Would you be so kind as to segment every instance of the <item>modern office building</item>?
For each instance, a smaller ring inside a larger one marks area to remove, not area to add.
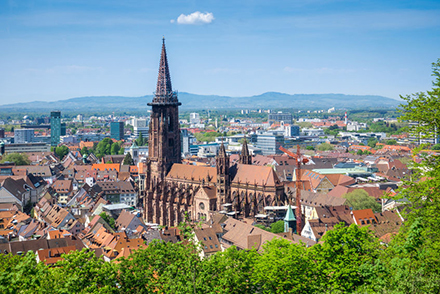
[[[123,139],[124,137],[124,123],[122,122],[111,122],[110,125],[110,135],[112,139],[118,140],[118,141]]]
[[[262,150],[263,155],[282,154],[283,152],[279,149],[284,143],[284,136],[282,135],[264,134],[260,134],[257,136],[257,140],[256,147]]]
[[[148,138],[149,136],[149,130],[148,123],[146,119],[135,119],[137,118],[133,119],[134,134],[135,138],[138,138],[141,133],[142,135],[143,138]]]
[[[14,143],[18,144],[23,143],[32,143],[34,140],[34,129],[15,129],[14,132]]]
[[[285,130],[284,135],[287,137],[291,137],[300,136],[300,127],[297,125],[287,125],[289,126],[285,126]]]
[[[51,146],[56,146],[60,143],[61,131],[61,112],[59,111],[52,111],[51,114],[51,122],[50,120],[51,128]]]
[[[0,138],[4,138],[5,136],[5,132],[4,128],[0,128]]]

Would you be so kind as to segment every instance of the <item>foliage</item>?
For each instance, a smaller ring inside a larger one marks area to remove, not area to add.
[[[324,133],[327,135],[337,136],[339,133],[339,129],[338,125],[334,124],[336,125],[333,125],[329,127],[324,130]]]
[[[26,154],[22,153],[11,153],[4,155],[0,163],[11,162],[15,163],[17,165],[28,165],[30,164],[30,160],[28,158]]]
[[[436,151],[440,150],[440,144],[436,144],[432,146],[431,149],[434,150],[438,150]]]
[[[270,225],[270,232],[275,233],[280,233],[284,232],[284,221],[282,220],[278,220],[280,221],[275,222]]]
[[[396,145],[397,143],[398,142],[394,139],[388,139],[390,140],[386,140],[385,143],[385,144],[390,145]]]
[[[401,112],[400,121],[410,121],[415,123],[407,127],[410,133],[418,137],[420,135],[425,138],[431,138],[435,136],[440,128],[440,58],[436,62],[432,64],[433,72],[432,76],[435,77],[432,90],[425,93],[422,92],[404,96],[399,96],[407,103],[399,105],[399,111]]]
[[[334,148],[332,144],[328,143],[322,143],[316,146],[317,150],[322,151],[329,151],[334,150]]]
[[[132,157],[129,151],[124,158],[123,163],[121,164],[126,165],[134,165],[134,162]]]
[[[306,146],[306,150],[314,150],[316,149],[312,146]]]
[[[369,138],[367,143],[367,147],[368,146],[372,148],[375,148],[377,143],[378,143],[378,140],[375,138]]]
[[[376,133],[381,132],[389,134],[395,134],[400,133],[400,129],[398,125],[394,123],[389,123],[382,121],[376,121],[378,122],[374,122],[370,123],[367,131],[370,132],[374,132]]]
[[[215,138],[223,135],[223,133],[217,132],[207,132],[203,133],[196,133],[194,134],[197,140],[197,141],[202,142],[210,142],[215,141]]]
[[[64,145],[56,147],[54,151],[56,155],[57,155],[60,160],[64,158],[64,156],[66,156],[69,152],[70,151],[68,147]]]
[[[343,198],[348,199],[347,200],[346,204],[353,208],[353,210],[358,210],[371,208],[374,212],[380,212],[381,210],[381,205],[377,202],[375,198],[371,196],[364,190],[360,189],[357,189],[353,191],[346,194],[342,196]]]
[[[102,218],[103,218],[104,221],[108,223],[111,228],[116,229],[116,226],[115,219],[107,214],[108,213],[103,212],[98,215]]]
[[[148,138],[143,138],[143,137],[142,133],[139,133],[139,135],[137,139],[135,140],[137,145],[139,146],[143,146],[148,145]]]
[[[311,128],[313,127],[312,123],[308,122],[298,122],[297,124],[299,125],[301,129],[304,128]]]
[[[323,243],[317,244],[311,248],[310,254],[312,258],[316,262],[317,275],[320,291],[326,293],[342,292],[343,293],[355,292],[357,287],[364,286],[368,282],[368,278],[373,270],[372,266],[379,255],[380,249],[379,242],[370,231],[367,227],[360,227],[354,224],[348,227],[341,224],[335,226],[334,230],[328,231],[322,238]]]
[[[106,155],[114,155],[121,154],[125,153],[123,148],[121,148],[122,141],[120,141],[113,143],[113,140],[109,138],[105,138],[101,141],[95,146],[93,151],[95,155],[99,158],[101,158],[105,156]]]
[[[81,152],[80,150],[81,155],[89,155],[89,151],[87,147],[85,145],[81,150]]]
[[[253,278],[253,284],[256,289],[260,289],[259,293],[305,293],[310,292],[315,289],[316,284],[313,280],[313,275],[312,260],[310,260],[305,247],[296,244],[292,244],[284,239],[275,239],[264,245],[264,251],[255,262]]]

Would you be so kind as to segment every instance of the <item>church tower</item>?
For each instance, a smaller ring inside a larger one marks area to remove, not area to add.
[[[148,105],[152,107],[149,128],[149,164],[152,172],[162,181],[171,168],[174,163],[181,163],[181,152],[180,129],[178,113],[178,108],[181,104],[177,98],[177,93],[172,91],[172,87],[168,64],[164,37],[162,47],[159,69],[156,91],[153,100]]]
[[[229,196],[230,194],[229,187],[230,189],[229,161],[229,157],[226,153],[225,147],[222,141],[219,151],[218,155],[216,159],[217,177],[217,210],[222,210],[221,205],[230,202]]]
[[[244,138],[244,141],[242,145],[242,150],[240,155],[239,156],[239,163],[242,164],[246,164],[251,165],[252,163],[252,155],[250,155],[248,147],[246,138]]]

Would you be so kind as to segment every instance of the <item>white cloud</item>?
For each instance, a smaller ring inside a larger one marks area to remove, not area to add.
[[[198,11],[195,12],[188,15],[181,14],[177,19],[177,23],[180,24],[191,24],[189,25],[198,24],[206,24],[210,23],[215,19],[213,13],[208,12],[202,13]],[[171,20],[171,23],[174,23],[174,20]]]

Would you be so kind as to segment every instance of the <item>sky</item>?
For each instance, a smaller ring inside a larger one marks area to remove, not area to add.
[[[440,1],[370,0],[290,0],[286,1],[266,0],[215,1],[177,0],[0,0],[0,105],[19,102],[52,101],[85,96],[140,96],[152,94],[155,90],[162,40],[165,36],[171,76],[174,90],[193,93],[235,96],[249,96],[271,91],[294,94],[337,93],[363,95],[380,95],[397,99],[402,95],[429,90],[432,86],[432,65],[440,56]]]

